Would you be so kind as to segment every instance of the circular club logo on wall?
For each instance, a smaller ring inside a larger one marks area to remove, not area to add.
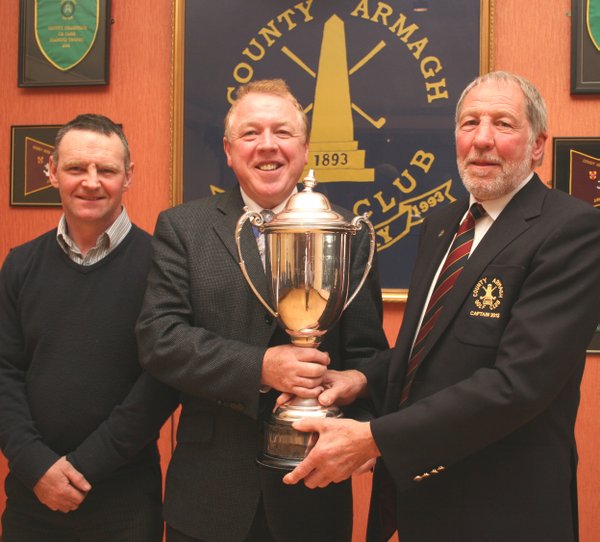
[[[311,123],[308,169],[314,169],[319,188],[332,201],[357,214],[367,213],[376,230],[383,288],[406,288],[415,255],[418,227],[429,212],[466,194],[456,171],[454,144],[454,109],[461,91],[479,72],[480,0],[458,0],[451,3],[429,1],[427,11],[414,11],[414,1],[377,2],[368,0],[287,2],[230,0],[223,2],[187,2],[185,19],[184,158],[184,199],[188,200],[228,189],[237,182],[226,164],[222,148],[223,120],[237,87],[254,79],[284,78],[304,108]]]

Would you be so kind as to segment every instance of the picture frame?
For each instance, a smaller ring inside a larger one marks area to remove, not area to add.
[[[58,190],[50,184],[48,176],[48,159],[54,150],[54,140],[61,125],[20,125],[11,127],[11,153],[10,176],[10,206],[60,206],[61,202]]]
[[[572,0],[571,9],[572,24],[571,47],[571,94],[600,94],[600,12],[596,15],[593,11],[590,18],[590,0]]]
[[[110,4],[110,0],[20,0],[18,87],[43,87],[66,86],[107,85],[109,80]]]
[[[590,137],[553,137],[553,187],[589,203],[600,210],[600,138]],[[586,353],[600,354],[600,323],[599,323]]]
[[[591,204],[595,208],[600,208],[600,137],[553,137],[553,171],[552,182],[554,187]]]
[[[379,265],[384,301],[404,302],[417,248],[419,225],[430,210],[466,195],[456,169],[454,150],[454,109],[461,91],[474,77],[493,68],[493,30],[494,0],[456,0],[453,4],[428,2],[426,11],[413,11],[413,0],[390,0],[384,4],[394,13],[376,15],[378,3],[353,0],[332,0],[326,3],[289,1],[276,3],[260,0],[250,3],[240,0],[217,3],[206,0],[174,0],[171,201],[173,205],[226,190],[235,185],[235,178],[227,166],[222,148],[223,120],[236,87],[252,79],[280,77],[286,80],[311,119],[316,98],[315,85],[323,47],[346,50],[351,93],[354,143],[367,157],[357,167],[366,179],[337,179],[324,169],[316,171],[318,187],[331,201],[359,214],[367,213],[377,232]],[[334,152],[318,155],[311,146],[309,160],[335,158]],[[336,19],[337,30],[326,31],[326,22]],[[218,37],[228,27],[226,42]]]

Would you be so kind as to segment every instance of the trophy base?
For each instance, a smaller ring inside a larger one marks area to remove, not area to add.
[[[304,418],[326,418],[331,417],[338,418],[342,417],[342,412],[337,406],[323,407],[314,399],[304,399],[296,398],[289,403],[281,406],[276,411],[264,425],[264,445],[263,450],[256,462],[265,467],[281,470],[293,470],[306,456],[315,444],[317,437],[312,433],[305,433],[296,430],[292,427],[292,423]]]

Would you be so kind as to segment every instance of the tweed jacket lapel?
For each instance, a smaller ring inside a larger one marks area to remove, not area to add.
[[[221,216],[220,220],[215,221],[213,228],[217,236],[223,243],[235,261],[239,266],[239,259],[237,247],[235,241],[235,231],[237,222],[244,212],[244,205],[238,185],[224,195],[217,208]],[[256,240],[250,222],[246,221],[240,235],[240,243],[244,260],[248,274],[257,290],[266,301],[270,302],[268,283],[259,253]]]

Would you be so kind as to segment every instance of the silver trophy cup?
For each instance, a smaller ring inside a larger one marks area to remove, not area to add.
[[[357,216],[350,223],[333,210],[324,195],[313,191],[317,183],[311,170],[304,180],[304,189],[291,197],[284,210],[267,223],[260,213],[248,211],[238,219],[235,236],[241,271],[257,298],[276,319],[290,337],[294,345],[304,347],[318,347],[327,331],[335,324],[362,287],[370,271],[375,249],[375,232],[371,223],[365,216]],[[266,423],[263,451],[258,461],[265,466],[286,470],[294,468],[307,454],[313,442],[312,435],[294,430],[291,425],[294,421],[308,417],[341,417],[342,413],[338,407],[323,407],[314,399],[295,398],[279,407]],[[248,275],[241,250],[240,237],[243,226],[248,220],[265,235],[265,270],[269,282],[273,308],[259,293]],[[348,297],[349,289],[351,237],[361,228],[365,223],[370,231],[370,251],[363,275],[354,292]]]

